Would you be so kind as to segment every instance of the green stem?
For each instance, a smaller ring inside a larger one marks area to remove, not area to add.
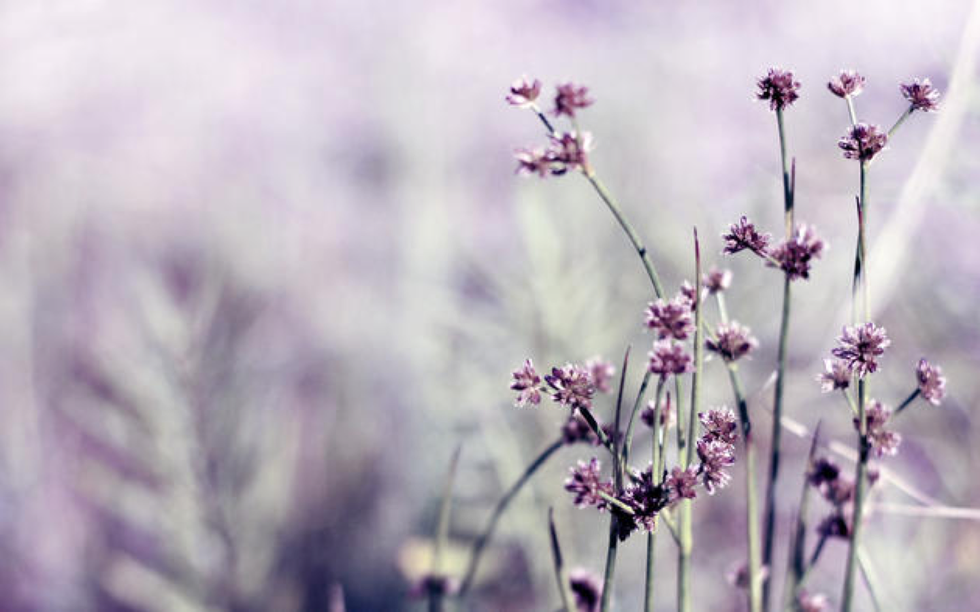
[[[603,584],[603,590],[601,598],[600,612],[608,612],[611,608],[612,598],[618,541],[618,520],[616,512],[610,512],[610,521],[608,545]]]
[[[852,531],[849,546],[842,602],[842,612],[848,612],[852,609],[855,578],[858,562],[858,554],[862,529],[863,508],[866,495],[866,476],[870,447],[867,434],[866,401],[866,383],[864,379],[859,379],[858,384],[859,432],[859,459],[856,466],[854,503],[852,521]]]
[[[807,525],[807,518],[811,488],[807,478],[814,466],[820,435],[820,426],[819,422],[812,438],[800,495],[800,499],[791,542],[784,594],[784,609],[791,609],[796,598],[804,576],[807,571],[805,556]]]
[[[760,548],[758,522],[758,498],[755,479],[755,449],[746,399],[734,364],[728,364],[729,377],[741,421],[745,454],[745,482],[747,494],[747,506],[746,529],[748,545],[749,607],[750,612],[762,612],[762,585],[760,565]]]
[[[893,416],[898,414],[911,404],[920,394],[920,391],[917,387],[893,412]]]
[[[660,439],[661,427],[660,423],[661,405],[661,394],[664,387],[662,378],[657,390],[653,413],[651,464],[651,482],[657,483],[661,478],[662,472],[661,464],[662,458],[660,450]],[[654,586],[656,531],[648,533],[647,542],[646,573],[644,604],[644,612],[654,612]]]
[[[915,109],[914,106],[910,106],[898,119],[888,131],[888,139],[890,140],[899,127],[911,116]]]
[[[431,575],[435,577],[444,577],[444,553],[448,540],[449,522],[453,488],[455,476],[462,447],[458,445],[455,449],[451,458],[445,481],[437,522],[435,545]],[[443,608],[443,590],[438,588],[431,588],[429,592],[429,612],[440,612]]]
[[[564,612],[575,612],[573,605],[575,600],[572,592],[569,578],[563,560],[559,541],[553,517],[553,508],[549,508],[548,519],[549,517],[549,528],[551,543],[551,547],[557,582]]]
[[[850,96],[845,96],[849,117],[852,126],[857,124],[857,119],[853,101],[853,98]]]
[[[538,457],[527,467],[521,476],[507,491],[496,504],[483,531],[474,543],[467,570],[460,589],[460,597],[464,597],[472,585],[485,548],[490,541],[500,519],[511,502],[541,466],[556,452],[563,446],[563,441],[559,438],[540,453]]]
[[[625,442],[622,451],[622,462],[626,465],[630,454],[636,417],[642,404],[649,381],[652,375],[648,368],[645,374],[631,412],[628,422],[625,438]],[[656,392],[656,401],[659,402],[665,381],[663,377],[659,377]]]

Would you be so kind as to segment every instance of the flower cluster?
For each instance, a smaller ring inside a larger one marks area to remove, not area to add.
[[[533,107],[540,94],[541,88],[541,82],[537,79],[530,81],[525,75],[511,84],[509,93],[506,97],[507,102],[516,107],[521,108],[526,108]]]
[[[575,600],[575,612],[598,612],[600,607],[602,592],[603,588],[602,583],[598,577],[592,573],[586,570],[576,568],[569,571],[569,579],[571,590]]]
[[[873,454],[877,457],[888,455],[892,456],[897,454],[901,439],[901,434],[885,429],[885,425],[893,412],[877,400],[871,399],[867,407],[865,415],[867,430],[867,437]],[[860,419],[854,418],[855,429],[860,429]]]
[[[919,392],[924,399],[934,405],[939,405],[945,396],[946,379],[942,374],[941,367],[932,365],[925,359],[921,359],[918,363],[916,369],[917,387]]]
[[[722,270],[717,268],[712,268],[709,272],[703,275],[702,284],[709,294],[714,295],[722,292],[728,289],[731,283],[732,277],[731,271],[726,269]]]
[[[731,363],[745,356],[758,346],[758,342],[750,333],[750,329],[733,321],[729,323],[723,323],[718,326],[713,337],[709,337],[705,344],[707,349],[721,356],[724,361]]]
[[[839,75],[831,78],[827,85],[829,90],[835,95],[841,98],[853,97],[859,95],[863,90],[865,82],[865,78],[853,70],[842,70]]]
[[[731,225],[727,234],[721,234],[726,243],[723,250],[724,254],[734,254],[747,249],[759,255],[764,255],[767,251],[771,236],[767,233],[760,233],[752,222],[746,216],[742,216],[738,222]]]
[[[701,463],[697,470],[709,495],[713,495],[717,490],[727,485],[731,478],[726,469],[735,463],[735,457],[736,423],[734,414],[726,408],[719,408],[698,415],[705,428],[705,432],[697,442],[696,450]]]
[[[616,369],[611,363],[599,357],[593,357],[581,365],[569,363],[561,367],[553,367],[550,374],[543,376],[546,386],[542,385],[542,378],[535,369],[532,360],[528,357],[520,367],[512,372],[511,390],[519,391],[514,405],[521,407],[540,404],[542,393],[548,393],[553,401],[560,405],[574,410],[578,408],[590,409],[595,392],[610,392],[610,382]],[[565,429],[570,427],[566,424]]]
[[[771,259],[766,263],[773,267],[777,265],[789,276],[790,280],[803,279],[808,279],[812,260],[820,257],[825,247],[824,243],[816,234],[812,226],[805,224],[798,224],[790,239],[781,242],[769,252]]]
[[[684,346],[674,340],[667,339],[654,342],[653,349],[649,354],[649,371],[664,378],[674,375],[679,375],[693,371],[693,363],[691,355],[685,351]]]
[[[816,380],[821,383],[821,388],[822,392],[827,393],[836,390],[844,390],[848,388],[850,384],[852,376],[850,369],[846,361],[836,359],[824,359],[825,371],[817,375]]]
[[[530,108],[539,114],[551,133],[549,137],[550,143],[547,148],[519,148],[514,152],[518,164],[516,170],[517,174],[536,175],[543,178],[549,175],[558,176],[574,170],[589,171],[588,154],[592,148],[592,137],[588,132],[570,131],[555,131],[541,113],[536,103],[541,91],[541,82],[535,78],[532,82],[525,76],[513,83],[506,98],[509,103],[518,108]],[[565,116],[574,119],[578,110],[588,107],[594,102],[588,95],[588,88],[570,83],[566,83],[556,86],[555,107],[551,113],[556,116]]]
[[[673,338],[679,340],[687,339],[694,330],[694,323],[691,311],[692,301],[683,293],[668,301],[662,299],[649,303],[646,312],[646,327],[657,332],[658,338]]]
[[[601,476],[601,466],[598,458],[593,458],[587,463],[580,460],[576,467],[570,468],[570,476],[565,480],[564,488],[575,495],[573,504],[579,508],[593,506],[602,511],[606,509],[608,505],[607,501],[603,498],[603,494],[611,496],[614,492],[612,480],[603,480]]]
[[[524,407],[529,404],[534,405],[538,405],[541,399],[541,395],[539,387],[541,380],[534,368],[532,360],[528,357],[523,365],[512,373],[513,381],[509,389],[519,392],[515,404],[518,407]]]
[[[832,511],[817,525],[817,531],[824,537],[834,537],[847,538],[850,533],[850,522],[849,517],[852,512],[851,507],[853,501],[855,488],[853,482],[842,475],[840,467],[829,458],[821,457],[812,463],[807,475],[808,484],[814,487],[832,505]]]
[[[858,160],[864,162],[869,161],[885,148],[889,137],[879,126],[862,123],[857,123],[849,128],[845,135],[837,141],[839,148],[843,150],[844,158]]]
[[[676,425],[676,415],[672,405],[671,396],[668,391],[664,402],[660,409],[659,426],[666,430],[671,428]],[[654,428],[655,400],[651,400],[641,412],[640,417],[644,424],[651,428]]]
[[[862,378],[876,371],[878,367],[878,360],[890,343],[885,329],[877,326],[872,322],[861,325],[843,327],[842,334],[838,339],[839,346],[832,350],[832,354],[844,363],[852,375]]]
[[[757,97],[761,100],[769,100],[771,111],[783,110],[799,98],[798,92],[802,84],[796,81],[792,72],[775,68],[770,68],[766,76],[759,79]]]
[[[573,118],[576,116],[576,111],[587,107],[593,104],[594,100],[588,97],[588,87],[577,85],[573,83],[560,84],[556,87],[557,91],[555,99],[555,107],[552,112],[556,116],[564,115]]]
[[[918,110],[926,112],[932,112],[938,110],[938,100],[941,93],[931,85],[930,78],[920,79],[916,78],[912,82],[900,84],[900,89],[904,98],[909,102],[912,110]]]

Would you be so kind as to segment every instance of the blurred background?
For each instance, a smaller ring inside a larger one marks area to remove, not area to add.
[[[463,443],[446,567],[456,576],[495,499],[556,436],[564,413],[550,404],[519,411],[508,388],[510,372],[530,355],[540,367],[602,354],[617,363],[628,344],[635,352],[626,392],[635,392],[650,338],[641,331],[642,312],[651,295],[643,270],[613,220],[581,177],[515,178],[512,150],[545,141],[534,115],[505,105],[508,84],[523,73],[543,79],[548,107],[554,82],[586,83],[597,102],[580,119],[597,140],[593,164],[644,236],[671,292],[692,274],[691,226],[701,231],[707,261],[733,269],[729,311],[759,336],[761,348],[742,369],[760,431],[766,432],[781,282],[748,256],[722,259],[720,233],[742,213],[778,234],[782,208],[776,123],[766,104],[753,101],[755,81],[772,64],[794,69],[804,88],[786,118],[791,152],[797,159],[797,215],[815,224],[831,249],[795,292],[787,415],[852,446],[849,410],[812,380],[847,316],[858,170],[835,147],[848,122],[845,106],[824,85],[839,69],[852,66],[868,78],[858,117],[889,126],[905,108],[897,83],[925,75],[944,93],[941,113],[912,116],[871,169],[870,208],[875,315],[893,338],[876,394],[894,406],[914,387],[913,364],[924,355],[945,368],[951,395],[941,408],[919,403],[895,420],[905,444],[885,465],[913,494],[887,483],[879,488],[865,538],[887,610],[960,610],[980,608],[980,526],[976,511],[942,509],[979,507],[980,429],[972,420],[980,393],[980,185],[980,4],[968,0],[787,3],[573,1],[417,2],[7,0],[0,3],[0,581],[0,611],[161,610],[341,610],[413,610],[423,606],[405,595],[427,569],[440,492],[453,446]],[[575,508],[561,486],[568,466],[595,452],[583,445],[559,451],[505,515],[465,610],[552,610],[557,604],[547,546],[546,511],[552,504],[570,563],[599,573],[604,559],[606,518]],[[695,505],[695,609],[741,610],[745,602],[724,576],[743,559],[740,475],[729,489]],[[798,498],[808,440],[786,433],[779,524],[786,531]],[[645,544],[636,537],[622,548],[616,595],[623,611],[640,608]],[[837,602],[846,546],[832,541],[810,585]],[[663,610],[673,609],[673,545],[661,537]],[[705,391],[709,405],[731,401],[722,369],[711,363]],[[779,546],[773,571],[780,586],[786,548]]]

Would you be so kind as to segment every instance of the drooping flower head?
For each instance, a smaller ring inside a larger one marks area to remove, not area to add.
[[[550,154],[543,149],[539,148],[533,149],[521,148],[514,151],[514,155],[518,165],[514,173],[524,175],[532,175],[537,174],[539,177],[544,178],[553,171],[553,163]]]
[[[601,476],[601,466],[598,458],[592,458],[589,462],[579,461],[576,467],[570,468],[570,474],[566,481],[564,486],[567,491],[576,495],[573,502],[578,508],[594,506],[601,511],[607,508],[607,502],[602,498],[601,493],[612,495],[613,491],[613,485],[611,481],[604,481]]]
[[[546,153],[548,160],[552,163],[551,172],[555,175],[560,175],[572,170],[580,169],[584,171],[588,168],[588,153],[592,148],[592,138],[590,133],[584,131],[580,135],[572,130],[551,136],[551,145]]]
[[[792,72],[776,68],[770,68],[766,76],[759,79],[757,97],[761,100],[769,100],[771,111],[783,110],[799,98],[797,93],[801,86],[799,82],[795,80]]]
[[[725,244],[723,251],[726,254],[734,254],[746,249],[761,255],[766,253],[771,236],[767,233],[760,233],[747,217],[742,216],[738,222],[731,225],[728,233],[722,234]]]
[[[732,277],[731,271],[727,269],[720,269],[713,267],[710,271],[703,276],[702,283],[705,289],[712,295],[723,292],[729,288]]]
[[[509,94],[506,97],[506,101],[513,106],[520,108],[527,108],[532,106],[540,95],[541,87],[541,82],[537,79],[530,81],[527,76],[523,76],[515,81],[511,85]]]
[[[770,253],[771,257],[788,276],[791,280],[808,279],[813,259],[820,258],[825,247],[825,243],[817,236],[813,227],[806,224],[798,224],[791,238],[780,242]],[[766,260],[769,267],[776,267],[775,262]]]
[[[725,443],[734,445],[738,437],[737,428],[738,424],[735,415],[732,410],[725,407],[716,409],[712,409],[706,412],[699,413],[698,417],[705,430],[702,438],[709,440],[717,440]]]
[[[575,612],[598,612],[600,607],[602,592],[602,583],[599,577],[592,573],[584,569],[576,568],[569,571],[569,579],[573,596],[575,600]]]
[[[512,372],[513,381],[510,387],[513,390],[519,392],[515,402],[516,407],[524,407],[528,405],[539,405],[541,398],[539,387],[541,383],[541,379],[537,373],[530,358],[527,358],[521,367]]]
[[[897,454],[901,441],[901,434],[885,429],[885,425],[893,412],[879,401],[871,399],[868,404],[865,415],[867,427],[867,434],[873,454],[877,457]],[[859,420],[855,417],[854,422],[855,428],[859,428],[860,424]]]
[[[576,115],[576,111],[587,107],[594,103],[594,100],[588,97],[588,88],[571,83],[567,83],[556,86],[557,91],[553,113],[556,116],[565,115],[573,119]]]
[[[720,324],[716,329],[714,337],[708,337],[704,345],[711,351],[721,356],[724,361],[733,362],[747,355],[758,345],[758,341],[750,334],[750,329],[737,323],[733,322]]]
[[[911,82],[901,84],[900,89],[904,98],[909,102],[913,110],[918,110],[926,112],[933,112],[938,110],[938,100],[940,96],[940,92],[934,88],[928,78],[920,79],[916,78]]]
[[[838,339],[839,346],[832,350],[832,354],[843,361],[850,370],[852,374],[862,378],[876,371],[878,366],[878,360],[891,343],[884,328],[876,326],[872,321],[864,324],[844,327],[841,335]]]
[[[946,382],[946,378],[942,375],[942,371],[940,367],[931,365],[926,359],[921,359],[918,363],[916,370],[916,374],[919,392],[924,399],[934,405],[939,405],[946,394],[945,388]]]
[[[591,409],[592,400],[595,390],[591,376],[585,368],[576,364],[567,364],[560,368],[552,368],[551,374],[544,376],[545,380],[552,390],[552,399],[557,403],[573,410],[579,408]]]
[[[701,463],[700,468],[700,475],[709,495],[713,495],[718,489],[723,488],[730,482],[731,476],[725,469],[735,463],[734,446],[723,441],[703,438],[697,441],[697,453]]]
[[[859,95],[863,90],[865,82],[865,78],[853,70],[842,70],[839,75],[831,78],[827,85],[829,90],[835,95],[841,98],[853,97]]]
[[[862,123],[857,123],[849,128],[845,135],[838,140],[838,147],[843,150],[844,158],[865,161],[869,161],[887,145],[888,135],[879,126]]]
[[[664,487],[667,491],[668,503],[671,504],[683,498],[692,499],[696,498],[696,489],[698,474],[695,465],[685,469],[675,466],[667,476],[664,481]]]
[[[586,360],[584,365],[585,369],[590,373],[593,385],[597,391],[607,393],[611,391],[610,383],[615,373],[615,368],[612,363],[598,356]]]
[[[824,359],[824,372],[817,375],[816,380],[821,383],[821,392],[826,393],[849,388],[851,378],[851,373],[847,363],[841,360],[833,359]]]
[[[669,301],[662,299],[649,303],[646,312],[646,327],[655,331],[660,339],[671,338],[684,341],[694,330],[694,323],[691,313],[691,303],[686,296],[680,295]]]
[[[679,375],[693,371],[692,359],[681,344],[671,339],[654,341],[653,349],[649,354],[649,371],[665,378],[671,375]]]

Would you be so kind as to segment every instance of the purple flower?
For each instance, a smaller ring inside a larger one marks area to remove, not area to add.
[[[571,118],[576,117],[576,110],[588,107],[595,101],[588,97],[588,91],[587,87],[576,85],[572,83],[566,83],[557,86],[557,92],[553,114],[557,116],[565,115]]]
[[[668,429],[672,427],[676,424],[676,415],[673,409],[671,399],[670,393],[667,393],[665,402],[661,407],[659,420],[661,428]],[[654,425],[655,400],[651,400],[641,413],[641,419],[647,426],[652,428]]]
[[[812,260],[820,258],[826,244],[817,236],[813,227],[806,224],[800,224],[796,226],[792,237],[779,243],[770,253],[772,259],[778,262],[780,268],[789,276],[790,280],[808,279]],[[766,261],[770,267],[777,267],[773,261]]]
[[[592,148],[592,137],[587,131],[580,134],[573,131],[559,133],[551,137],[551,145],[546,153],[547,157],[552,164],[551,171],[553,175],[561,175],[571,170],[580,169],[584,171],[588,168],[588,153]]]
[[[738,438],[737,427],[738,426],[735,415],[730,409],[724,407],[716,409],[712,409],[707,412],[699,413],[698,417],[705,430],[702,439],[710,441],[717,440],[728,444],[733,445]]]
[[[536,372],[532,362],[530,358],[527,358],[523,365],[512,373],[513,381],[510,388],[515,391],[519,391],[515,404],[518,407],[524,407],[529,404],[534,405],[539,405],[541,398],[539,387],[541,379]]]
[[[858,123],[848,128],[847,134],[838,140],[838,147],[843,150],[845,158],[863,161],[869,161],[879,152],[884,149],[888,139],[887,133],[881,130],[880,126],[863,123]]]
[[[731,476],[724,470],[735,463],[734,445],[722,441],[703,438],[697,441],[697,452],[701,462],[700,471],[701,477],[709,495],[713,495],[717,489],[723,488],[729,483]]]
[[[587,463],[579,460],[577,467],[570,468],[570,474],[564,485],[565,489],[575,495],[574,505],[581,508],[591,506],[597,507],[600,511],[606,509],[607,503],[602,497],[601,492],[612,496],[613,486],[611,481],[603,481],[600,472],[600,463],[597,458],[593,458]]]
[[[530,82],[526,76],[522,76],[521,78],[514,81],[510,87],[510,92],[506,97],[506,101],[513,106],[520,108],[527,108],[533,106],[539,96],[541,89],[541,83],[537,78]]]
[[[891,410],[878,401],[870,400],[865,413],[867,429],[867,435],[873,454],[877,457],[888,455],[892,456],[897,454],[901,441],[901,434],[885,429],[885,425],[892,414]],[[854,418],[854,425],[857,430],[860,426],[860,419]]]
[[[693,371],[692,357],[684,349],[683,345],[672,340],[659,340],[653,343],[653,349],[649,354],[649,371],[665,378],[671,375],[678,375]]]
[[[594,445],[600,445],[599,438],[584,419],[578,412],[573,412],[565,422],[561,428],[562,440],[565,445],[572,445],[581,442],[585,442]]]
[[[793,72],[770,67],[766,76],[757,80],[758,88],[757,97],[761,100],[769,100],[771,111],[781,110],[792,104],[798,97],[798,91],[801,86],[799,82],[794,80]]]
[[[667,505],[669,500],[667,491],[655,482],[652,472],[652,465],[640,473],[635,483],[626,490],[622,501],[633,510],[632,520],[635,526],[649,532],[655,531],[658,513]]]
[[[721,234],[726,243],[723,252],[727,254],[734,254],[746,249],[750,250],[760,255],[765,254],[770,240],[770,235],[766,233],[761,233],[757,231],[753,223],[743,215],[738,222],[731,225],[728,234]]]
[[[846,539],[850,537],[851,530],[850,523],[845,517],[841,509],[836,509],[819,523],[816,529],[819,534],[824,537],[833,538],[833,537]]]
[[[585,369],[589,372],[593,385],[598,392],[608,393],[611,389],[609,383],[613,377],[615,372],[615,366],[611,363],[597,356],[586,361],[584,365]]]
[[[705,345],[709,350],[718,354],[727,362],[733,362],[746,355],[758,345],[757,340],[750,335],[750,329],[737,323],[736,321],[720,324],[716,329],[715,337],[706,339]]]
[[[705,289],[712,295],[722,292],[728,289],[730,285],[732,277],[731,271],[727,269],[723,270],[713,267],[710,271],[703,276],[702,283]]]
[[[807,477],[810,485],[819,488],[836,481],[840,475],[840,468],[835,462],[828,458],[824,457],[819,457],[813,464],[808,471]]]
[[[863,90],[865,82],[865,78],[853,70],[842,70],[839,75],[831,78],[827,85],[829,90],[835,95],[841,98],[853,97],[859,95]]]
[[[685,340],[694,330],[694,323],[691,313],[691,302],[682,294],[669,301],[662,299],[649,303],[646,313],[646,325],[649,329],[656,330],[659,339],[672,338],[679,340]]]
[[[817,375],[816,380],[821,383],[821,392],[826,393],[839,389],[843,390],[849,387],[851,379],[851,373],[847,363],[841,360],[829,359],[824,359],[824,365],[825,371]]]
[[[575,612],[598,612],[600,607],[602,591],[602,584],[599,577],[584,569],[576,568],[569,571],[569,579],[573,596],[575,600]]]
[[[945,387],[946,383],[946,379],[942,374],[941,367],[932,365],[924,358],[919,361],[916,369],[916,373],[919,391],[923,398],[934,405],[939,405],[946,394]]]
[[[579,408],[591,409],[592,401],[595,390],[590,373],[584,367],[574,364],[567,364],[561,368],[552,368],[552,373],[544,377],[546,382],[552,389],[552,399],[559,404],[573,410]]]
[[[890,344],[885,328],[877,327],[872,321],[862,325],[844,327],[841,335],[838,339],[839,346],[831,351],[834,356],[844,361],[852,374],[862,378],[876,371],[878,366],[878,359]]]
[[[687,302],[689,310],[693,312],[696,306],[697,295],[696,290],[691,283],[686,280],[681,283],[678,296],[675,297],[675,300],[683,300]]]
[[[530,175],[537,174],[542,179],[552,172],[552,161],[549,153],[540,148],[534,149],[521,148],[516,150],[514,154],[518,164],[514,173],[524,175]]]
[[[823,612],[829,609],[829,602],[827,598],[824,594],[817,593],[813,594],[808,593],[805,589],[801,589],[797,597],[797,604],[796,609],[800,612]]]
[[[692,466],[685,470],[679,467],[674,467],[664,481],[664,488],[666,489],[668,497],[668,503],[674,503],[682,498],[693,499],[696,497],[696,488],[698,474],[696,467]]]
[[[920,79],[916,78],[912,82],[900,84],[901,93],[910,104],[913,110],[920,110],[926,112],[932,112],[938,110],[938,101],[940,94],[938,90],[934,88],[928,78]]]

